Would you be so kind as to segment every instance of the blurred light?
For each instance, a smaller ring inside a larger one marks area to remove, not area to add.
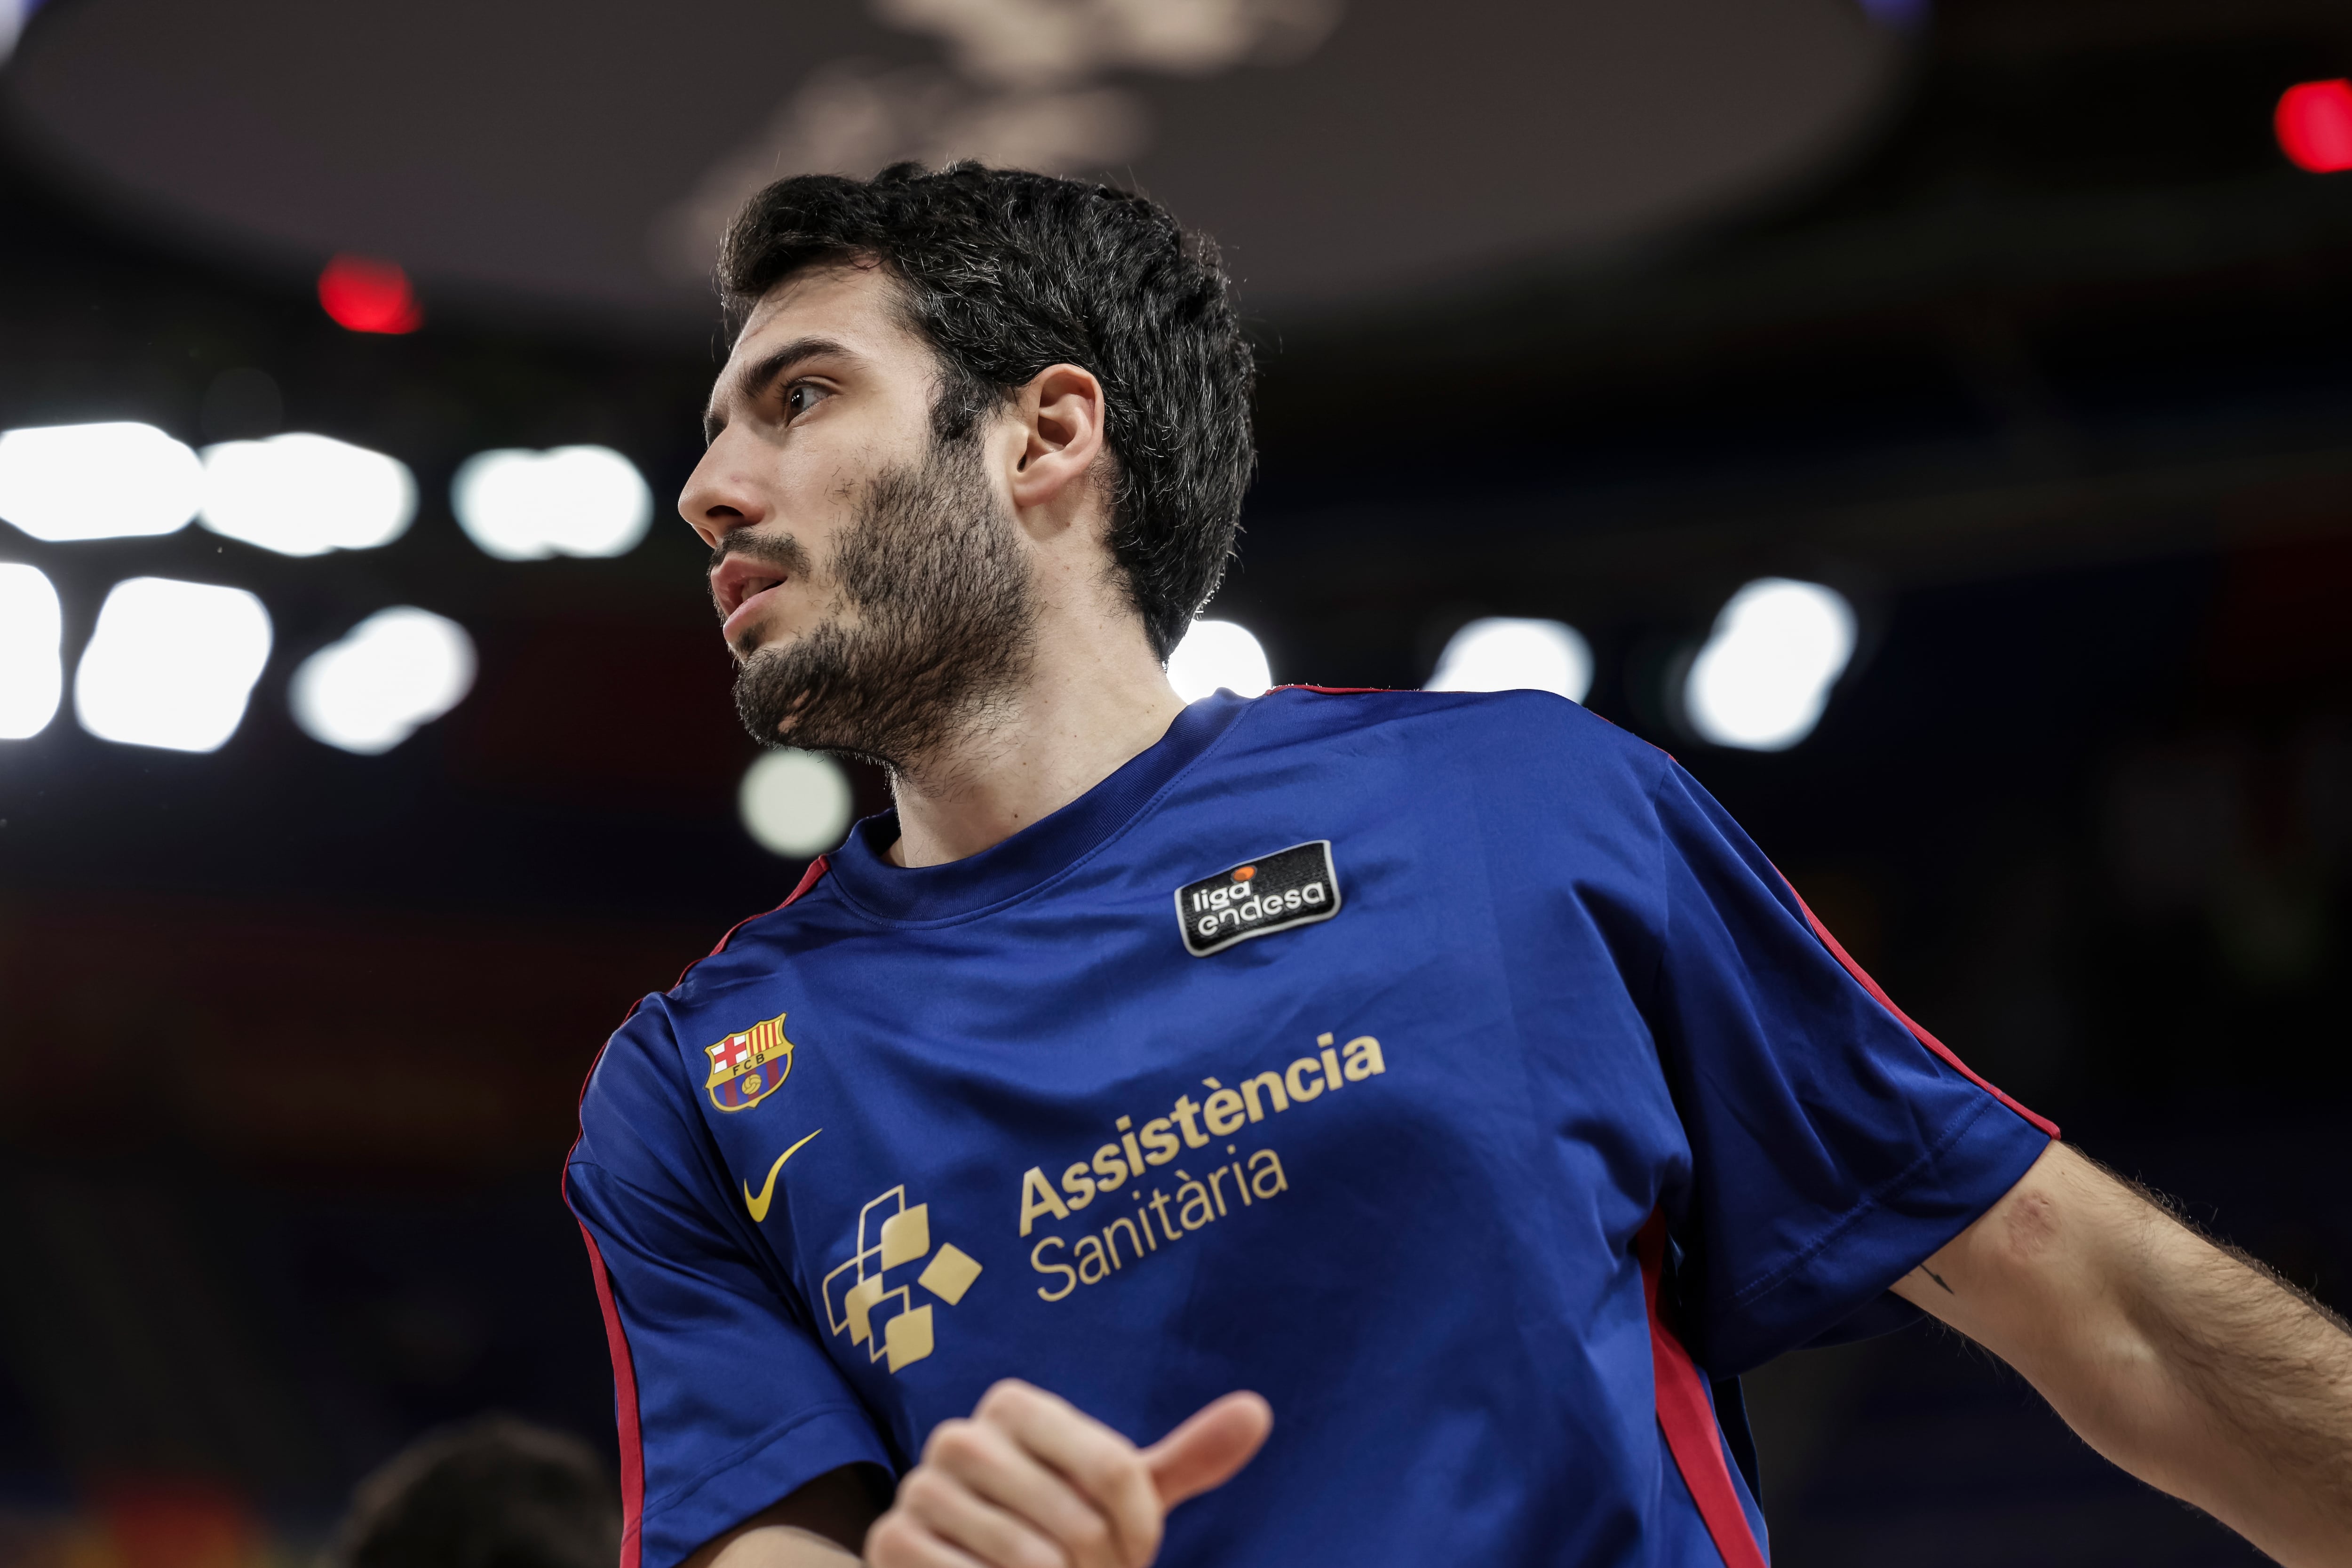
[[[148,424],[119,422],[13,429],[0,434],[0,517],[33,537],[53,542],[165,534],[183,527],[196,511],[201,494],[202,466],[192,449]]]
[[[341,254],[330,261],[318,278],[318,297],[327,314],[341,326],[361,333],[405,334],[422,325],[422,313],[404,272],[393,261]]]
[[[825,756],[807,752],[782,750],[765,752],[747,769],[739,789],[739,808],[743,824],[756,842],[779,856],[802,858],[837,847],[851,820],[852,793],[849,782],[840,766]]]
[[[1572,626],[1552,619],[1488,617],[1469,622],[1451,637],[1425,689],[1442,691],[1494,691],[1527,689],[1548,691],[1580,703],[1590,690],[1593,666],[1588,643]]]
[[[1189,704],[1224,688],[1250,699],[1264,694],[1273,685],[1268,661],[1257,639],[1244,628],[1232,622],[1197,619],[1171,654],[1167,666],[1168,679],[1179,696]]]
[[[143,576],[116,584],[101,606],[94,633],[81,658],[75,682],[76,713],[87,731],[110,741],[192,752],[211,752],[225,743],[243,718],[250,690],[267,662],[271,644],[270,621],[259,599],[244,590]]]
[[[2301,169],[2317,174],[2352,170],[2352,80],[2339,79],[2302,83],[2289,88],[2280,98],[2274,115],[2275,136],[2285,155]]]
[[[464,531],[488,554],[509,561],[543,559],[556,554],[606,558],[625,553],[642,540],[651,521],[653,495],[635,466],[622,454],[601,446],[570,446],[541,452],[502,448],[476,454],[460,467],[452,483],[452,504]]]
[[[59,704],[62,689],[61,641],[62,623],[60,601],[47,577],[32,565],[0,563],[0,740],[21,740],[36,735],[47,726]]]
[[[372,615],[337,642],[312,654],[296,671],[289,688],[289,706],[299,725],[315,740],[357,754],[375,755],[395,748],[419,727],[453,710],[470,689],[477,666],[472,640],[458,623],[418,608],[399,605]]]
[[[290,556],[310,556],[339,549],[368,549],[386,544],[404,532],[416,510],[417,490],[408,468],[393,458],[322,436],[292,432],[263,440],[223,442],[205,449],[201,521],[212,531]]]
[[[0,62],[4,62],[12,53],[24,24],[39,0],[0,0]]]
[[[1842,595],[1818,584],[1768,577],[1749,583],[1734,595],[1717,616],[1711,635],[1691,666],[1684,695],[1686,713],[1701,737],[1718,745],[1769,752],[1791,747],[1811,731],[1823,711],[1829,692],[1852,657],[1855,637],[1854,612]]]

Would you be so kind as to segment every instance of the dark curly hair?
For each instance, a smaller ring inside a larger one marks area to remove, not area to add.
[[[496,1415],[425,1436],[361,1483],[330,1562],[336,1568],[602,1568],[617,1561],[623,1542],[622,1500],[599,1458],[576,1437]]]
[[[936,350],[945,373],[932,419],[942,442],[969,435],[979,417],[1052,363],[1072,363],[1093,372],[1107,392],[1106,440],[1112,455],[1110,546],[1156,654],[1164,659],[1217,584],[1232,552],[1255,456],[1249,415],[1255,367],[1213,242],[1186,234],[1165,209],[1147,197],[1101,185],[962,162],[936,172],[900,163],[866,180],[812,174],[778,181],[751,199],[730,226],[721,248],[718,276],[730,317],[738,328],[770,289],[803,268],[846,260],[877,261],[898,284],[908,323]]]

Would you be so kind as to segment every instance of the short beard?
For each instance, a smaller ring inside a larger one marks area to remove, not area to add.
[[[1001,510],[987,483],[977,439],[934,442],[921,462],[886,469],[871,479],[829,563],[833,604],[825,620],[793,642],[749,655],[739,670],[734,694],[739,716],[755,740],[870,761],[898,773],[915,771],[978,721],[1028,673],[1034,645],[1035,591],[1011,519]]]

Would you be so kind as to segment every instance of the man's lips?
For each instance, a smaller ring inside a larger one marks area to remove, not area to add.
[[[782,566],[737,554],[725,559],[709,575],[714,604],[722,617],[722,636],[731,646],[758,620],[771,596],[791,578]]]
[[[768,604],[783,585],[780,581],[753,593],[740,603],[726,618],[722,625],[722,638],[731,646],[738,644],[760,618]]]

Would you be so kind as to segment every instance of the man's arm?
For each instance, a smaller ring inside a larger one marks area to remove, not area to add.
[[[826,1473],[799,1489],[785,1500],[706,1544],[687,1559],[680,1568],[855,1568],[860,1562],[857,1546],[882,1509],[876,1493],[887,1487],[868,1478],[881,1475],[866,1467],[848,1466]]]
[[[2210,1513],[2290,1568],[2352,1563],[2352,1337],[2342,1321],[2247,1259],[2217,1247],[2090,1161],[2054,1143],[2000,1202],[1894,1289],[2021,1372],[2089,1445],[2133,1475]]]

